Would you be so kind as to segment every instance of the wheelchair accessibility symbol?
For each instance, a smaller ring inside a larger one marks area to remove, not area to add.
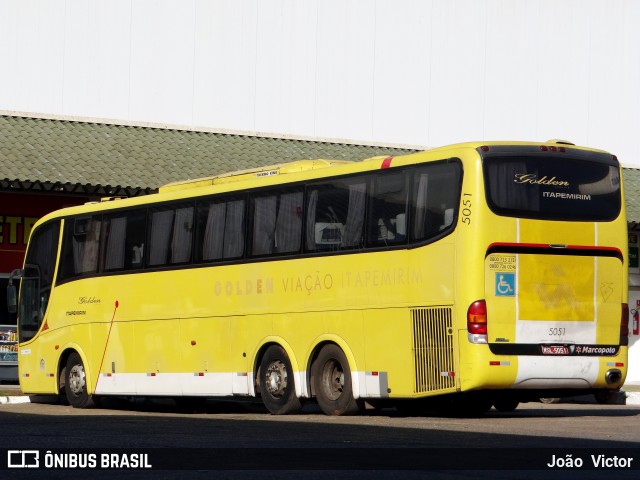
[[[499,272],[495,274],[495,296],[515,296],[515,273],[501,273]]]

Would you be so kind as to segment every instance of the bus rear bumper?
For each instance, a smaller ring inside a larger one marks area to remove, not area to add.
[[[472,360],[461,364],[460,377],[460,391],[488,389],[521,389],[525,390],[538,389],[574,389],[578,390],[591,389],[619,389],[624,383],[627,373],[627,347],[621,347],[617,355],[611,356],[545,355],[499,355],[491,354],[485,345],[477,345]]]

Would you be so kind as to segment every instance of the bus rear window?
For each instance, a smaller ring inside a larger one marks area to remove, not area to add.
[[[581,159],[537,157],[512,157],[500,156],[484,158],[484,171],[487,200],[491,209],[499,215],[539,219],[571,221],[611,221],[618,217],[621,209],[620,178],[618,166]]]

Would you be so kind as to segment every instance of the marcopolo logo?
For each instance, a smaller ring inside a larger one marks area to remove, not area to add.
[[[572,346],[571,351],[572,354],[583,355],[591,355],[595,356],[600,355],[613,355],[617,354],[618,350],[617,346],[608,346],[586,345],[580,345],[576,346]]]
[[[37,450],[8,450],[7,455],[7,468],[39,468],[40,464],[40,452]]]

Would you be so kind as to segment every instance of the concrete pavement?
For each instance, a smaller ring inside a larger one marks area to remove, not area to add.
[[[37,396],[31,397],[21,393],[19,385],[3,385],[0,385],[0,404],[9,404],[28,403],[34,401],[44,403],[49,399],[53,402],[55,397],[49,396]],[[624,405],[640,405],[640,385],[636,384],[631,384],[623,386],[617,400],[613,404]],[[561,403],[597,403],[593,395],[586,395],[584,396],[561,399]]]

